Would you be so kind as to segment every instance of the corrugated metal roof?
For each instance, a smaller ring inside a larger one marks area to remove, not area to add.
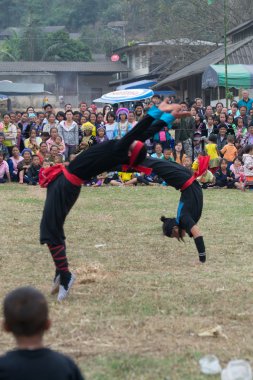
[[[2,81],[4,82],[0,82],[0,92],[6,95],[17,94],[40,94],[44,93],[44,84],[28,83],[14,83],[6,81]]]
[[[230,35],[238,31],[242,30],[246,27],[251,26],[249,25],[253,24],[253,19],[249,20],[241,24],[240,24],[227,32],[227,35]]]
[[[206,68],[210,65],[219,63],[223,62],[225,54],[224,51],[224,46],[222,46],[203,57],[197,61],[185,67],[171,75],[166,78],[153,87],[156,88],[169,83],[174,82],[180,79],[199,74],[204,72]],[[228,45],[227,49],[228,53],[228,63],[231,64],[239,63],[244,64],[252,64],[253,60],[253,35],[241,41],[233,44]]]
[[[32,62],[24,61],[22,62],[0,62],[0,75],[2,71],[3,72],[41,72],[70,72],[103,73],[107,73],[128,72],[129,70],[125,65],[119,62],[112,62],[108,61],[104,62]]]

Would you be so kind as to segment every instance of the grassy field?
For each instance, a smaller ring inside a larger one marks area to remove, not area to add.
[[[59,305],[49,293],[54,270],[47,248],[38,244],[38,230],[45,194],[44,189],[15,185],[0,185],[1,215],[0,221],[1,239],[0,267],[1,275],[0,299],[10,290],[18,286],[29,284],[39,288],[47,295],[53,327],[45,338],[46,345],[70,355],[78,362],[88,380],[182,380],[201,380],[207,378],[199,372],[198,360],[205,354],[217,354],[223,367],[232,358],[249,359],[253,364],[253,314],[252,291],[253,286],[252,259],[253,246],[252,239],[252,208],[253,192],[244,193],[234,190],[207,190],[204,194],[204,210],[200,225],[204,232],[208,257],[207,264],[200,266],[193,241],[187,238],[184,244],[162,236],[159,218],[162,214],[171,215],[176,211],[179,193],[169,188],[85,188],[66,222],[68,254],[71,267],[77,274],[77,281],[68,300]],[[220,325],[225,336],[209,337],[199,337],[197,333],[214,328]],[[9,335],[1,333],[0,354],[15,344]]]

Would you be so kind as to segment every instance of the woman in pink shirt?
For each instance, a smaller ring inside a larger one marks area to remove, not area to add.
[[[54,127],[52,129],[51,127],[50,134],[50,138],[46,141],[48,149],[49,152],[50,150],[53,145],[57,145],[55,139],[56,141],[56,139],[58,135],[58,129]]]
[[[12,148],[12,155],[9,159],[8,162],[12,181],[18,181],[18,168],[17,170],[18,163],[22,161],[24,157],[20,156],[20,152],[17,146],[15,144]]]

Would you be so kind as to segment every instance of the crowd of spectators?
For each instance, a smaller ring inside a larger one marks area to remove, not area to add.
[[[21,184],[38,185],[40,169],[57,164],[67,165],[72,160],[82,151],[111,139],[121,139],[145,115],[149,108],[158,104],[161,100],[160,95],[154,95],[148,103],[137,102],[130,108],[106,105],[99,111],[94,103],[89,106],[85,102],[81,102],[78,110],[73,110],[71,104],[66,104],[63,111],[54,112],[53,106],[46,103],[42,110],[35,112],[34,107],[29,107],[23,112],[18,111],[2,114],[0,125],[0,183],[11,181]],[[160,159],[174,161],[186,167],[193,172],[198,168],[198,155],[210,155],[209,170],[199,180],[203,188],[212,187],[221,187],[242,189],[253,184],[253,99],[250,100],[248,91],[244,90],[239,101],[232,101],[229,110],[219,101],[214,108],[208,104],[205,108],[200,97],[190,102],[180,102],[182,110],[191,111],[191,116],[173,122],[172,129],[165,127],[151,139],[146,141],[147,151],[150,156]],[[149,176],[139,173],[109,172],[92,179],[85,185],[97,187],[108,184],[115,186],[152,185],[168,185],[154,173]],[[171,97],[169,102],[176,102],[175,98]]]

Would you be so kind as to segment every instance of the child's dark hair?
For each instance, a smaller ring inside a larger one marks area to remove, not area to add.
[[[36,289],[29,287],[22,287],[14,290],[5,297],[3,305],[3,312],[6,326],[10,332],[11,332],[16,336],[33,336],[42,333],[46,328],[46,324],[48,320],[48,307],[47,302],[43,294]]]
[[[114,121],[116,118],[116,117],[114,113],[115,112],[109,111],[106,116],[107,123],[108,121],[109,116],[113,117]]]
[[[179,230],[179,236],[178,240],[184,241],[182,235],[182,230],[178,225],[175,218],[166,218],[165,216],[161,216],[161,218],[160,219],[163,224],[163,234],[168,237],[172,238],[171,234],[172,236],[173,229],[176,225],[177,226]]]
[[[242,166],[243,165],[243,161],[241,156],[236,156],[233,161],[233,163],[237,160],[241,162]]]
[[[213,142],[211,143],[216,143],[217,141],[217,136],[214,134],[212,132],[208,138],[208,141]]]
[[[253,144],[248,144],[250,145],[246,145],[242,150],[240,155],[247,154],[252,150],[253,150]]]
[[[229,142],[230,142],[234,143],[235,141],[235,136],[233,135],[228,135],[227,140]]]
[[[227,165],[228,163],[228,161],[224,158],[222,158],[219,163],[219,167],[220,169],[223,162],[224,164],[224,161]]]

